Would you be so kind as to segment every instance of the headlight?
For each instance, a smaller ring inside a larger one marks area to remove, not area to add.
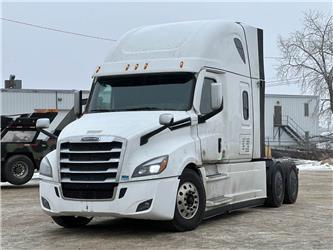
[[[48,159],[46,158],[48,157],[44,157],[41,162],[40,167],[39,174],[42,175],[49,177],[53,177],[52,172],[51,164],[50,163]]]
[[[166,169],[168,162],[168,156],[161,156],[148,161],[138,166],[134,171],[132,177],[140,177],[144,176],[160,174],[162,172]]]

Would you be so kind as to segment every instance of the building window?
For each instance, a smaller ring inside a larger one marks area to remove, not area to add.
[[[234,38],[234,42],[240,56],[243,62],[246,63],[244,50],[243,48],[242,41],[241,43],[240,39],[236,38]]]
[[[308,103],[304,103],[304,116],[307,117],[309,116],[309,104]]]
[[[248,120],[249,118],[249,106],[248,93],[247,91],[243,91],[242,94],[243,110],[243,116],[244,120]]]
[[[207,114],[211,112],[212,112],[211,103],[211,84],[216,82],[214,79],[210,78],[205,78],[204,81],[201,95],[200,112],[202,114]]]

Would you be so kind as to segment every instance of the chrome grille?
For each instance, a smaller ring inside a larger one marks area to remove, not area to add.
[[[122,147],[122,142],[113,141],[111,142],[65,142],[60,145],[60,174],[63,196],[68,198],[85,199],[109,199],[113,197],[113,192],[116,185],[116,180],[121,153]]]

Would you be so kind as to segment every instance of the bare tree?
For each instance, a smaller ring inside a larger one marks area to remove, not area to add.
[[[287,79],[295,76],[300,78],[300,82],[304,91],[313,93],[320,96],[323,99],[322,112],[328,112],[331,117],[333,110],[333,25],[333,15],[328,16],[322,13],[313,11],[309,11],[304,14],[304,26],[302,30],[293,32],[288,38],[279,37],[278,45],[282,54],[278,70],[279,76],[283,79]]]

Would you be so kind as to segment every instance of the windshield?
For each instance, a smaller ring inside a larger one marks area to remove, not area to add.
[[[163,74],[149,74],[103,77],[99,77],[94,84],[89,103],[87,108],[87,112],[99,112],[120,111],[143,110],[187,110],[191,109],[195,82],[195,77],[193,73],[167,73]]]

